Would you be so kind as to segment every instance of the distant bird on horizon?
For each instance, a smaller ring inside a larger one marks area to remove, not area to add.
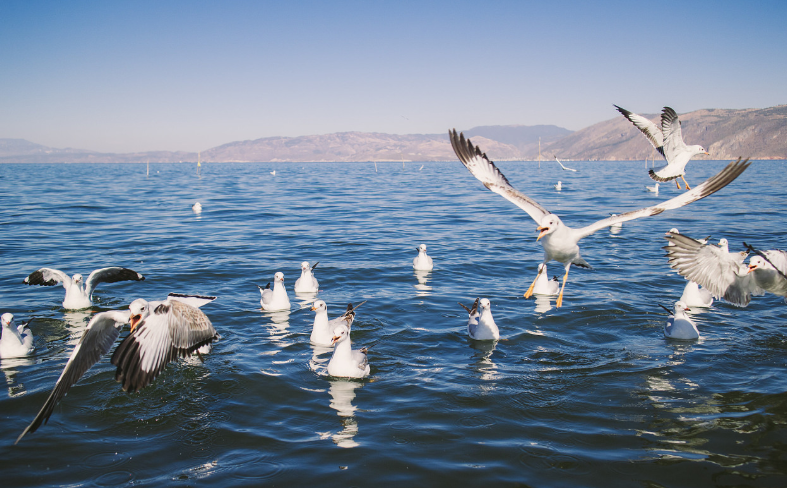
[[[121,281],[144,281],[144,276],[129,268],[117,267],[108,267],[95,270],[91,272],[83,287],[83,278],[81,274],[75,274],[71,277],[59,270],[50,268],[41,268],[34,272],[24,279],[24,283],[29,285],[52,286],[62,284],[66,291],[65,297],[62,306],[66,309],[75,310],[93,307],[92,295],[96,286],[101,283],[113,283]]]
[[[568,273],[571,265],[590,268],[589,264],[580,257],[579,241],[601,229],[609,227],[615,224],[643,217],[657,215],[667,210],[678,208],[713,194],[726,186],[737,178],[749,165],[748,159],[742,162],[740,158],[736,161],[729,164],[720,172],[693,189],[671,199],[653,206],[631,211],[604,219],[582,228],[575,229],[565,225],[558,216],[548,211],[536,202],[514,188],[496,166],[482,151],[454,129],[448,133],[454,150],[458,158],[473,175],[488,189],[502,196],[522,209],[538,224],[539,235],[536,241],[543,239],[544,256],[543,263],[555,260],[562,263],[566,269],[562,287],[556,303],[557,308],[561,306]],[[524,298],[530,298],[538,275],[526,293]]]
[[[192,207],[193,212],[197,214],[200,214],[202,211],[202,206],[200,202],[196,202]]]
[[[557,191],[561,191],[562,189],[562,183],[563,182],[559,181],[558,182],[554,187]]]
[[[678,176],[683,180],[687,190],[691,189],[684,177],[686,166],[692,157],[701,154],[710,155],[701,145],[687,146],[683,140],[680,121],[677,114],[672,108],[665,106],[662,111],[660,127],[645,117],[631,112],[618,106],[613,106],[628,120],[638,128],[653,146],[666,160],[668,164],[655,170],[651,169],[648,175],[654,180],[661,182],[675,180],[677,187],[681,189],[680,185],[677,180]]]

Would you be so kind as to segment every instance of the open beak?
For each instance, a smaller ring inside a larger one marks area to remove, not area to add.
[[[318,309],[314,306],[312,306],[311,309],[312,311],[316,311]]]
[[[549,228],[550,227],[544,227],[540,226],[536,229],[541,232],[537,238],[537,241],[544,236],[548,232]]]
[[[133,332],[135,328],[141,320],[142,318],[140,314],[132,316],[131,315],[130,320],[131,332]]]
[[[340,338],[341,337],[335,336],[333,338],[332,336],[331,344],[334,345]]]
[[[748,269],[747,274],[757,269],[757,266],[755,265],[749,265]]]

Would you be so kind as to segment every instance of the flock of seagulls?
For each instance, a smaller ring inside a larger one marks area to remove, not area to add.
[[[581,228],[568,227],[559,217],[516,189],[482,150],[455,130],[449,131],[451,145],[460,162],[488,189],[516,205],[535,221],[536,239],[543,246],[544,256],[535,278],[523,296],[557,296],[556,307],[561,307],[570,267],[592,268],[580,254],[579,241],[603,228],[620,229],[622,222],[655,215],[684,206],[717,192],[735,180],[750,164],[748,159],[731,162],[717,174],[691,189],[684,178],[686,164],[694,155],[708,153],[700,146],[688,146],[683,142],[677,115],[669,106],[663,109],[660,128],[643,117],[616,106],[619,111],[640,130],[667,161],[667,165],[649,173],[657,182],[683,179],[687,190],[681,195],[655,205],[610,216]],[[95,313],[71,354],[50,395],[32,422],[18,437],[17,442],[47,422],[56,406],[74,384],[112,348],[127,324],[131,331],[115,349],[109,361],[117,368],[115,378],[126,392],[136,392],[152,383],[170,362],[193,355],[207,354],[220,336],[201,307],[217,297],[171,293],[162,301],[134,300],[127,309]],[[680,234],[675,228],[665,235],[668,244],[664,247],[670,267],[689,280],[664,327],[664,337],[685,340],[699,339],[699,331],[686,312],[692,307],[711,307],[714,298],[722,298],[733,305],[746,306],[753,296],[769,292],[787,298],[787,253],[776,250],[762,252],[748,246],[748,251],[730,253],[725,238],[715,245]],[[350,337],[358,306],[349,305],[340,316],[329,320],[327,302],[316,298],[320,285],[313,272],[318,264],[304,261],[293,291],[313,298],[311,310],[315,312],[310,339],[314,345],[334,348],[326,370],[332,377],[363,378],[371,374],[366,348],[353,349]],[[70,276],[53,268],[39,268],[23,280],[28,285],[53,286],[61,283],[66,291],[62,305],[67,311],[93,307],[92,294],[98,284],[145,280],[144,276],[129,268],[109,267],[94,270],[84,283],[81,274]],[[34,350],[33,335],[26,323],[15,327],[13,314],[7,312],[1,316],[0,358],[29,356]],[[494,320],[489,298],[476,298],[471,308],[459,303],[468,312],[467,333],[472,340],[495,341],[500,340],[500,331]],[[273,285],[259,286],[261,310],[270,312],[289,311],[291,307],[282,272],[275,272]],[[422,243],[412,265],[416,272],[432,271],[435,264]],[[565,269],[561,286],[557,276],[548,279],[547,264],[556,260]],[[192,208],[197,215],[203,210],[198,201]],[[747,266],[744,262],[749,252],[754,253]],[[564,170],[577,171],[566,167],[555,157]],[[658,194],[658,182],[652,191]]]

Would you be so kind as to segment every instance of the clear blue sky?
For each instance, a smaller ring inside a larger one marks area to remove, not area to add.
[[[640,113],[657,113],[666,104],[683,113],[702,108],[761,108],[787,103],[787,2],[783,1],[492,1],[365,1],[361,2],[299,1],[5,1],[0,2],[0,137],[21,138],[49,146],[116,152],[159,150],[203,150],[232,141],[274,136],[293,136],[348,131],[406,133],[441,133],[452,127],[467,129],[478,125],[553,124],[575,130],[617,116],[613,103]]]

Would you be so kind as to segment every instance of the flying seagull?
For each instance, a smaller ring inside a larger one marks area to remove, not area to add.
[[[643,217],[657,215],[666,210],[678,208],[717,192],[738,177],[749,165],[748,160],[731,162],[720,172],[693,189],[657,205],[627,212],[604,219],[582,228],[575,229],[563,224],[560,218],[514,188],[507,179],[479,148],[454,130],[449,135],[455,153],[468,170],[490,190],[502,196],[516,205],[529,214],[538,225],[537,230],[541,232],[536,240],[541,240],[544,251],[543,264],[555,259],[566,267],[563,282],[556,306],[560,308],[569,270],[571,264],[587,268],[592,267],[580,256],[579,241],[599,230],[615,224]],[[525,294],[525,298],[529,298],[538,279],[538,275]],[[543,268],[539,268],[539,275],[543,272]]]
[[[116,310],[99,313],[93,316],[65,366],[51,393],[35,418],[17,439],[16,444],[29,432],[35,432],[42,424],[47,422],[57,404],[83,375],[108,352],[119,336],[124,325],[130,322],[131,332],[116,349],[111,359],[112,364],[118,367],[114,378],[121,383],[124,391],[135,392],[151,383],[170,361],[190,355],[201,347],[219,338],[208,317],[198,307],[217,298],[171,293],[164,301],[148,302],[143,299],[134,300],[126,311]]]
[[[62,304],[64,308],[74,310],[92,307],[92,294],[96,286],[100,283],[113,283],[121,281],[144,281],[144,276],[129,268],[117,267],[108,267],[95,270],[91,272],[83,287],[83,276],[77,273],[70,277],[65,273],[59,270],[50,268],[40,268],[24,279],[24,283],[29,285],[52,286],[62,284],[66,291],[66,295]]]
[[[553,155],[555,160],[558,162],[562,169],[568,171],[576,172],[579,170],[570,168],[564,166],[560,160],[555,156]]]
[[[619,112],[639,129],[656,149],[667,161],[666,165],[655,170],[651,169],[648,173],[653,180],[663,182],[675,179],[679,190],[680,185],[676,178],[680,177],[684,182],[687,190],[691,189],[684,177],[685,173],[685,167],[692,157],[701,154],[709,154],[702,146],[698,145],[687,146],[682,138],[681,125],[677,113],[670,107],[664,106],[661,117],[661,127],[644,117],[614,105]]]

